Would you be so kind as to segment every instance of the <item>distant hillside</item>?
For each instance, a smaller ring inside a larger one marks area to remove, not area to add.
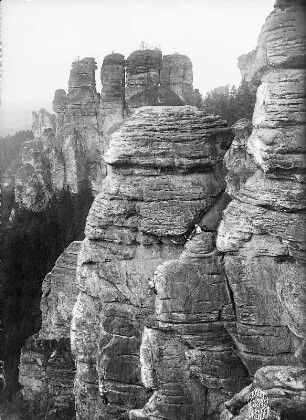
[[[36,111],[41,108],[44,108],[51,112],[52,112],[52,105],[50,101],[31,101],[21,102],[17,101],[15,102],[6,103],[1,105],[0,114],[0,136],[12,135],[19,131],[31,129],[32,123],[32,111]]]

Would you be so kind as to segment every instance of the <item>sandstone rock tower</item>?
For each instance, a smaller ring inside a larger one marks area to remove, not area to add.
[[[304,23],[305,15],[305,4],[298,1],[277,1],[274,10],[267,19],[259,37],[257,49],[253,54],[254,60],[251,71],[261,74],[261,84],[257,92],[257,99],[253,119],[253,132],[247,143],[248,151],[256,165],[251,175],[239,189],[230,191],[233,199],[225,211],[219,230],[217,242],[218,249],[224,253],[225,270],[236,309],[236,321],[227,327],[236,345],[240,357],[251,376],[255,376],[254,384],[267,391],[271,407],[279,409],[282,414],[297,418],[305,406],[302,383],[305,379],[306,329],[305,305],[306,299],[305,276],[305,64],[306,41]],[[241,407],[245,404],[245,392],[227,404],[227,415],[238,414]],[[247,406],[245,405],[243,418],[247,418]]]
[[[94,58],[89,57],[73,62],[68,85],[69,88],[67,96],[63,90],[57,90],[54,97],[53,108],[57,115],[56,137],[60,145],[65,165],[65,178],[67,184],[72,192],[76,192],[80,189],[80,184],[87,179],[90,183],[95,194],[100,190],[100,186],[105,173],[105,166],[100,158],[103,151],[103,144],[102,135],[100,132],[98,114],[100,97],[96,90],[95,81],[95,71],[97,67]]]
[[[87,219],[86,238],[83,242],[78,262],[78,280],[79,296],[73,313],[72,330],[72,347],[77,363],[76,388],[77,419],[113,419],[119,416],[127,416],[130,409],[143,407],[153,390],[142,386],[139,353],[143,328],[158,326],[154,305],[155,293],[152,284],[155,269],[165,261],[177,259],[189,234],[206,213],[213,208],[220,198],[225,185],[223,177],[222,158],[232,140],[232,132],[219,117],[207,116],[192,107],[141,107],[112,136],[105,160],[113,169],[105,179],[101,193],[97,196]],[[197,304],[193,301],[186,306],[186,311],[173,320],[161,315],[162,321],[169,325],[190,316],[195,321],[197,316],[189,313]],[[214,251],[210,265],[218,265],[218,258]],[[160,286],[156,283],[155,288],[161,302],[166,296],[160,295]],[[167,333],[166,325],[158,340],[162,341]],[[183,299],[187,300],[188,292],[182,284]],[[172,285],[165,286],[164,294],[171,293]],[[221,284],[219,293],[227,293]],[[216,316],[221,309],[216,302]],[[224,333],[216,327],[215,335]],[[182,353],[177,353],[170,348],[179,359]],[[177,304],[173,300],[173,312]],[[185,346],[180,340],[177,346]],[[105,403],[106,396],[109,405]]]
[[[293,420],[305,416],[306,339],[305,236],[305,63],[306,41],[304,24],[305,6],[302,0],[277,0],[274,9],[263,26],[256,50],[239,61],[246,81],[261,80],[252,123],[242,119],[230,130],[219,117],[206,115],[188,104],[192,95],[192,68],[189,58],[180,55],[164,56],[157,50],[134,51],[126,60],[120,53],[106,56],[101,69],[102,91],[100,96],[94,89],[94,59],[88,58],[75,63],[71,72],[68,94],[61,90],[55,94],[56,128],[52,116],[45,114],[36,117],[35,133],[43,142],[41,150],[52,154],[56,167],[71,167],[65,181],[76,186],[85,170],[99,191],[88,216],[84,241],[80,246],[77,269],[77,297],[72,316],[71,331],[71,346],[76,365],[75,392],[77,420],[114,420],[120,418],[134,420],[211,420],[248,419],[248,396],[255,385],[267,393],[272,416],[278,413]],[[43,165],[36,154],[39,179],[44,179]],[[43,331],[57,318],[53,315],[43,323]],[[97,163],[94,150],[104,153],[102,163]],[[54,185],[60,181],[48,174]],[[47,385],[39,378],[41,390]],[[60,143],[60,153],[54,152]]]

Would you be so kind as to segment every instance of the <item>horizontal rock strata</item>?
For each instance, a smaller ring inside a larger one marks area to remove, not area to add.
[[[305,125],[305,71],[304,67],[305,49],[305,29],[302,23],[305,17],[305,5],[298,1],[278,1],[273,12],[267,19],[260,35],[256,52],[256,67],[262,76],[254,112],[252,133],[247,143],[247,150],[257,169],[252,169],[249,178],[238,188],[229,188],[233,200],[226,209],[219,230],[217,242],[218,249],[225,253],[224,261],[226,274],[235,306],[236,322],[228,324],[227,329],[235,341],[240,357],[251,375],[256,378],[264,372],[260,385],[264,390],[274,386],[268,377],[272,371],[281,376],[287,368],[302,378],[305,359],[305,305],[306,299],[305,276]],[[305,393],[305,385],[298,397],[279,390],[280,401],[274,404],[273,390],[269,391],[273,406],[279,409],[282,416],[293,419],[299,408],[303,410],[302,397]],[[289,416],[291,402],[295,408]]]
[[[80,292],[73,314],[72,329],[72,347],[77,362],[76,391],[77,419],[113,419],[126,416],[130,409],[143,407],[153,390],[142,384],[139,354],[143,329],[158,326],[154,308],[155,293],[159,292],[153,281],[154,271],[165,261],[177,259],[188,236],[204,214],[214,207],[212,220],[219,216],[224,186],[224,172],[222,168],[222,157],[232,141],[233,134],[218,117],[206,116],[191,106],[179,107],[144,107],[137,110],[112,137],[105,159],[112,169],[105,179],[101,193],[96,198],[87,219],[86,236],[80,252],[78,270],[78,285]],[[160,341],[167,340],[167,334],[161,333]],[[214,208],[219,199],[219,205]]]

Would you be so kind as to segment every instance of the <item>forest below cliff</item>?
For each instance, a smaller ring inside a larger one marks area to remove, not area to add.
[[[41,315],[39,307],[42,280],[53,267],[56,260],[68,245],[74,240],[82,240],[84,236],[84,229],[87,215],[93,200],[92,193],[90,187],[85,187],[79,194],[73,194],[68,190],[61,191],[53,196],[44,211],[36,212],[16,207],[13,201],[13,197],[9,195],[1,196],[6,202],[6,209],[13,210],[13,216],[9,222],[7,214],[2,214],[2,222],[0,230],[0,286],[1,327],[6,334],[4,340],[1,340],[0,349],[1,358],[5,360],[6,386],[2,398],[9,400],[19,387],[17,380],[20,351],[28,337],[40,329],[41,321]]]

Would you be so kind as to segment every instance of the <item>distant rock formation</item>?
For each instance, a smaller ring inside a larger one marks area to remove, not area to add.
[[[15,202],[21,207],[35,211],[41,211],[46,205],[52,196],[53,188],[63,188],[64,183],[63,176],[63,163],[59,154],[54,146],[55,122],[55,116],[49,113],[42,108],[38,113],[32,112],[33,124],[33,131],[34,139],[23,143],[20,154],[16,160],[8,167],[2,178],[2,189],[5,194],[13,192],[15,198]],[[50,169],[50,157],[52,156],[53,165],[56,170]]]
[[[19,382],[23,387],[22,391],[24,399],[31,405],[36,415],[42,414],[46,420],[66,418],[75,418],[73,385],[75,373],[75,364],[70,348],[70,324],[72,316],[72,310],[77,298],[76,277],[76,260],[81,242],[74,241],[70,244],[57,260],[54,268],[45,278],[43,284],[43,293],[41,301],[42,323],[40,331],[29,339],[23,348],[19,368]]]
[[[264,366],[255,372],[253,383],[243,389],[230,400],[224,403],[226,408],[221,415],[220,420],[250,420],[249,404],[248,403],[251,392],[256,388],[266,393],[269,412],[268,420],[277,419],[281,419],[304,420],[306,409],[305,390],[306,368],[290,366]],[[258,412],[262,411],[258,405]]]
[[[227,328],[235,343],[240,357],[254,381],[254,386],[258,385],[267,392],[270,408],[280,410],[280,415],[294,420],[305,414],[305,399],[306,325],[305,306],[306,298],[305,275],[305,125],[305,54],[306,50],[305,21],[305,3],[297,1],[277,1],[274,10],[267,19],[259,37],[254,66],[251,70],[262,74],[261,84],[258,89],[253,121],[253,131],[247,143],[248,159],[252,159],[256,166],[252,168],[247,179],[238,188],[231,186],[228,190],[234,199],[226,209],[218,232],[217,247],[224,254],[224,266],[236,311],[236,321],[228,324]],[[247,419],[247,404],[239,394],[235,399],[239,404],[229,402],[222,418]],[[250,390],[245,390],[242,394],[247,395]]]
[[[162,56],[161,50],[139,50],[132,53],[126,60],[122,54],[116,53],[107,55],[104,59],[101,70],[102,91],[101,95],[96,91],[95,76],[96,64],[94,58],[89,57],[74,61],[70,73],[67,95],[64,89],[55,90],[53,105],[56,116],[43,109],[33,113],[33,127],[34,141],[25,144],[18,159],[9,167],[4,175],[3,188],[4,192],[13,191],[16,203],[20,206],[35,211],[42,211],[56,190],[68,189],[73,193],[77,193],[86,185],[91,187],[95,196],[100,190],[108,168],[102,157],[107,149],[111,134],[120,127],[126,117],[130,116],[138,107],[149,105],[178,105],[191,104],[193,100],[193,83],[192,64],[188,57],[177,54]]]
[[[77,371],[75,384],[77,419],[100,418],[114,419],[121,415],[126,417],[130,409],[144,407],[156,384],[142,386],[139,354],[143,329],[150,332],[154,341],[154,328],[159,326],[154,307],[156,293],[161,303],[173,286],[167,285],[165,290],[153,279],[156,268],[166,261],[177,260],[189,235],[200,220],[216,206],[215,219],[220,217],[220,202],[226,203],[222,196],[225,185],[222,159],[233,138],[232,132],[219,117],[208,116],[191,106],[173,107],[141,107],[112,136],[105,160],[113,169],[105,179],[101,193],[96,198],[87,218],[86,238],[83,242],[79,256],[78,279],[79,296],[73,314],[71,335],[73,352],[76,358]],[[164,326],[157,330],[155,346],[167,338],[175,343],[177,335]],[[187,303],[190,289],[183,276],[177,276],[177,291]],[[214,253],[208,257],[208,266],[217,273],[219,257]],[[167,381],[167,362],[160,348],[161,368],[166,373],[160,380]],[[200,304],[191,299],[186,308],[186,319],[198,316],[190,314],[190,310]],[[217,294],[227,293],[222,283],[222,272],[216,285]],[[196,256],[190,262],[200,258],[199,268],[192,271],[195,275],[204,271],[201,255]],[[212,335],[227,334],[222,327],[212,327]],[[212,321],[219,317],[218,297]],[[196,388],[189,387],[188,392],[198,388],[198,378],[191,382]],[[173,346],[184,348],[189,345],[180,341]],[[181,353],[169,347],[175,357],[182,357]],[[173,300],[173,311],[180,305]],[[191,352],[198,364],[201,359]],[[183,404],[184,395],[177,392]],[[192,287],[200,280],[196,276]],[[189,334],[197,334],[193,327]],[[188,361],[181,359],[182,366]],[[180,268],[181,260],[175,264]],[[204,244],[207,236],[202,236]],[[182,312],[181,323],[185,316]]]
[[[95,81],[95,71],[97,67],[94,58],[90,57],[73,62],[68,85],[69,87],[67,96],[63,90],[56,90],[52,107],[57,114],[56,138],[59,143],[65,166],[65,182],[72,192],[76,192],[80,190],[82,183],[87,180],[92,187],[94,194],[97,194],[101,187],[102,180],[105,175],[105,166],[101,158],[103,151],[103,140],[101,131],[99,125],[99,118],[98,116],[100,97],[96,90]]]

